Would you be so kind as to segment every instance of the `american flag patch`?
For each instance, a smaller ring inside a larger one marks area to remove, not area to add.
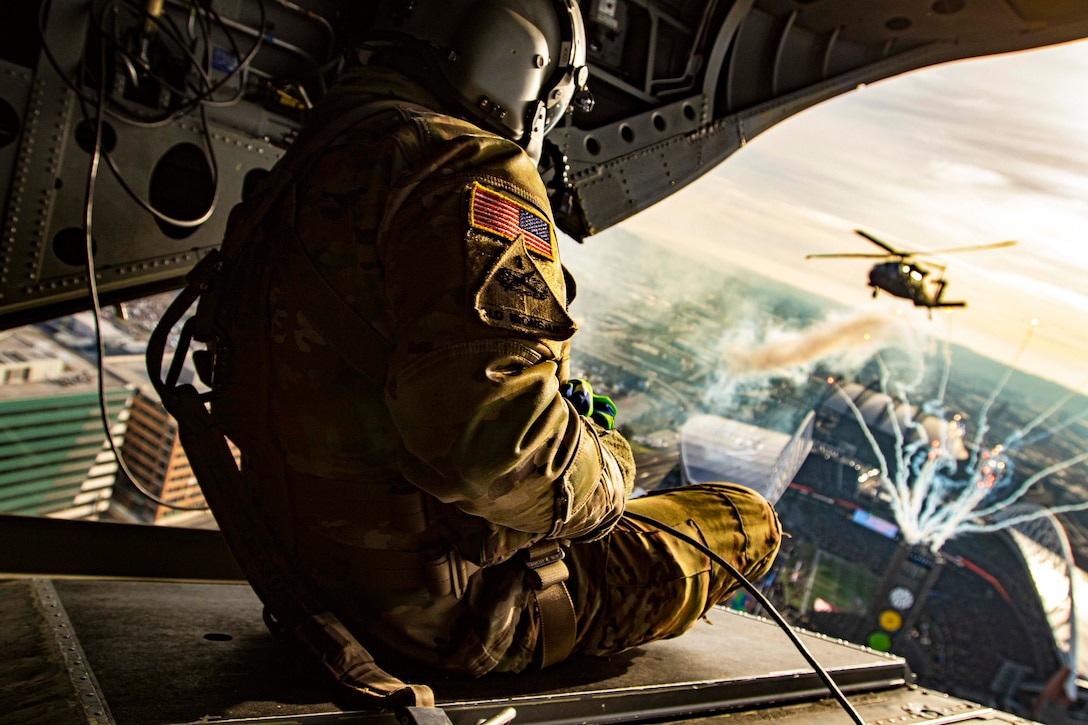
[[[524,235],[525,245],[530,251],[550,260],[554,260],[554,234],[549,220],[520,201],[473,182],[469,207],[469,224],[473,228],[494,234],[511,241],[516,240],[519,236]]]

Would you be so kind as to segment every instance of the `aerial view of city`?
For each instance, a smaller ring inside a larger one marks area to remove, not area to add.
[[[1044,684],[1063,664],[1053,608],[1023,558],[1023,540],[1011,516],[1037,521],[1057,511],[1076,563],[1088,562],[1088,521],[1079,511],[1088,496],[1086,397],[943,340],[929,338],[892,317],[863,308],[852,309],[753,273],[692,258],[620,230],[622,244],[568,245],[565,260],[580,284],[572,310],[580,326],[572,351],[572,372],[612,397],[618,408],[617,426],[632,442],[638,465],[634,496],[719,476],[751,485],[774,496],[787,538],[772,573],[758,585],[795,625],[906,657],[920,684],[1015,711],[1026,711],[1024,682]],[[169,293],[106,309],[102,321],[107,414],[129,468],[159,500],[149,499],[120,471],[103,442],[93,319],[89,312],[5,332],[5,372],[0,407],[12,433],[32,420],[48,422],[52,437],[22,444],[26,456],[12,458],[0,499],[6,513],[187,526],[214,527],[172,424],[148,386],[140,352],[162,309],[173,296]],[[889,625],[882,598],[911,596]],[[760,615],[752,599],[741,592],[728,605]]]
[[[748,272],[697,260],[629,235],[617,246],[574,248],[565,259],[580,282],[575,308],[581,327],[572,352],[572,370],[614,396],[619,412],[617,423],[633,442],[639,466],[636,493],[684,483],[681,434],[686,421],[708,413],[781,434],[793,432],[812,410],[816,414],[812,450],[777,505],[788,538],[766,589],[796,624],[908,657],[921,682],[1016,709],[1008,694],[1026,677],[1042,681],[1059,668],[1054,637],[1041,611],[1035,585],[1004,536],[986,532],[1009,524],[992,525],[1032,506],[1070,512],[1059,514],[1077,562],[1088,562],[1087,518],[1078,512],[1088,498],[1088,466],[1083,445],[1087,432],[1088,397],[943,340],[926,339],[898,320],[863,309],[853,310]],[[931,574],[912,620],[883,633],[873,622],[881,589],[894,586],[895,573],[921,556]],[[938,442],[951,452],[952,470],[937,471],[920,464]],[[915,442],[911,427],[924,424],[926,438]],[[1010,635],[995,641],[995,624]],[[1034,508],[1025,516],[1043,518],[1040,508]]]
[[[836,723],[1088,723],[1088,258],[1088,2],[1031,0],[645,0],[483,1],[220,0],[36,1],[0,5],[0,520],[6,533],[0,553],[0,723],[363,722],[437,725],[623,722]],[[767,508],[754,526],[732,498],[719,521],[701,491],[656,499],[658,504],[698,499],[712,514],[675,519],[730,551],[716,552],[640,513],[662,492],[717,481],[752,488],[772,502],[783,531],[777,559],[741,553],[776,542]],[[526,337],[570,330],[559,280],[577,330],[562,366],[616,406],[597,418],[563,381],[521,375]],[[167,347],[189,348],[154,382],[144,354],[184,280],[206,312],[258,288],[276,305],[238,305],[166,331]],[[625,521],[612,482],[632,469],[578,412],[629,440],[636,464]],[[389,303],[376,341],[350,322],[370,294]],[[474,363],[501,344],[512,361],[500,371],[432,364],[451,351]],[[510,418],[510,392],[527,379],[548,417]],[[181,429],[155,393],[175,388],[186,407],[192,416]],[[545,443],[515,466],[494,465],[531,436]],[[373,345],[393,339],[383,390]],[[627,625],[650,625],[658,639],[617,639]],[[764,574],[743,583],[720,552]],[[683,606],[661,605],[659,592],[687,585]],[[464,377],[496,404],[466,405]],[[438,413],[473,413],[471,424],[446,426]],[[578,522],[605,509],[611,530]],[[464,635],[472,664],[448,656]],[[416,300],[441,300],[413,323]],[[630,533],[643,555],[621,559]],[[594,647],[597,634],[632,646]]]

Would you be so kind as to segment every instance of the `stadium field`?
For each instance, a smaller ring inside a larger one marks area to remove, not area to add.
[[[795,551],[786,569],[791,571],[800,564],[787,591],[789,603],[802,612],[825,607],[844,612],[865,612],[881,581],[863,566],[808,546],[801,546]]]

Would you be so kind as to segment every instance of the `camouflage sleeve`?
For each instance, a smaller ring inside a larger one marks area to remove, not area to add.
[[[446,346],[411,361],[392,375],[387,399],[407,451],[400,464],[407,478],[445,502],[455,503],[461,510],[515,530],[561,538],[593,538],[607,532],[622,513],[633,480],[623,472],[630,467],[627,444],[603,446],[596,429],[559,395],[555,361],[517,339],[471,342]],[[620,465],[616,454],[629,460]]]
[[[558,394],[561,366],[565,367],[567,341],[577,328],[567,313],[565,285],[547,202],[534,166],[516,146],[495,137],[451,134],[435,154],[450,161],[420,182],[413,181],[386,230],[382,253],[396,336],[386,388],[387,404],[404,445],[399,466],[408,479],[441,500],[502,527],[555,538],[592,538],[606,533],[621,515],[634,478],[630,449],[617,432],[602,446],[601,432]],[[443,130],[427,129],[432,136]]]

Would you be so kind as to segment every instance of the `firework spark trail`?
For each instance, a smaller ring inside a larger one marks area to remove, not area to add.
[[[905,465],[904,454],[904,440],[899,419],[895,412],[894,399],[889,398],[885,408],[885,415],[891,423],[895,439],[896,471],[896,487],[906,496],[906,500],[913,508],[912,494],[907,481],[903,475]],[[882,357],[878,353],[877,357],[878,367],[880,371],[880,382],[882,391],[887,389],[890,373]]]
[[[1002,487],[1011,475],[1011,461],[1007,461],[1007,452],[1018,450],[1027,432],[1043,424],[1059,410],[1075,393],[1065,397],[996,447],[987,449],[982,447],[982,436],[976,436],[976,448],[969,463],[967,480],[954,481],[949,475],[956,470],[955,459],[949,454],[946,434],[921,457],[927,441],[923,436],[911,443],[906,443],[893,402],[888,403],[887,414],[893,428],[896,460],[899,466],[893,481],[888,472],[887,464],[856,405],[850,405],[881,465],[883,487],[891,499],[891,507],[905,539],[911,543],[925,543],[936,552],[950,539],[963,533],[993,531],[1013,525],[1019,519],[987,524],[975,523],[980,519],[991,516],[1013,504],[1044,478],[1088,460],[1088,451],[1049,466],[1030,477],[1011,493],[1005,493],[987,507],[979,508],[983,501]],[[983,407],[988,411],[1008,382],[1008,374],[998,384]],[[1050,511],[1088,510],[1088,502],[1051,508]],[[1071,418],[1060,425],[1067,426],[1079,418]],[[981,425],[985,425],[984,416],[980,415]]]
[[[1045,440],[1055,434],[1064,430],[1072,425],[1085,419],[1088,415],[1088,407],[1084,410],[1075,414],[1058,424],[1044,430],[1037,435],[1023,440],[1024,445],[1030,445]]]
[[[916,471],[916,480],[924,483],[918,486],[919,492],[915,495],[919,503],[912,508],[912,514],[915,520],[922,521],[932,520],[944,500],[940,487],[928,485],[930,481],[945,471],[954,471],[955,467],[954,460],[946,456],[932,458],[927,456]],[[921,407],[925,413],[938,417],[943,417],[943,405],[951,375],[952,349],[947,339],[940,342],[942,353],[942,371],[937,393],[934,399],[924,402]],[[948,450],[948,432],[946,427],[940,434],[941,451]],[[915,455],[919,445],[915,445],[907,458]]]
[[[928,486],[911,486],[909,461],[917,448],[917,444],[907,444],[898,416],[894,415],[894,410],[891,400],[886,406],[891,420],[895,440],[896,462],[896,486],[902,491],[907,491],[907,499],[910,521],[918,522],[924,501],[928,498]],[[912,429],[917,433],[920,426],[915,425]],[[924,429],[922,429],[922,440],[926,438]]]
[[[913,420],[907,393],[918,387],[924,378],[924,366],[916,366],[910,383],[898,382],[880,352],[895,340],[913,339],[912,331],[900,319],[858,310],[844,317],[830,318],[804,329],[765,332],[761,344],[733,344],[723,356],[734,380],[759,377],[771,372],[810,368],[814,362],[834,356],[844,365],[856,364],[859,369],[867,357],[878,364],[880,392],[892,392],[884,414],[892,433],[894,447],[891,460],[880,447],[859,406],[836,381],[835,392],[849,407],[879,464],[881,489],[888,497],[895,518],[906,542],[926,544],[936,552],[950,539],[964,532],[996,530],[1012,523],[978,523],[1017,501],[1035,484],[1050,475],[1088,460],[1088,452],[1052,465],[1030,477],[1011,493],[1007,492],[1013,461],[1007,456],[1023,447],[1033,432],[1032,441],[1050,436],[1079,420],[1077,415],[1040,431],[1076,394],[1074,390],[994,447],[984,446],[993,407],[1008,385],[1031,340],[1036,322],[1032,323],[1013,358],[983,404],[977,417],[978,424],[962,471],[950,441],[963,449],[965,433],[962,423],[945,420],[945,398],[950,380],[952,351],[947,340],[941,342],[942,369],[936,396],[920,405],[921,411],[942,421],[943,425],[933,441],[920,420]],[[1051,509],[1057,511],[1088,509],[1087,502]],[[980,507],[988,499],[993,501],[984,508]]]
[[[1016,490],[999,501],[975,512],[975,516],[982,517],[990,516],[1021,498],[1036,483],[1046,477],[1084,461],[1088,461],[1088,450],[1078,455],[1050,465],[1025,480]],[[1088,501],[1085,506],[1088,507]]]
[[[1088,501],[1072,504],[1064,504],[1040,509],[1034,512],[992,523],[985,524],[972,522],[966,522],[959,528],[959,533],[991,533],[1046,517],[1051,514],[1066,513],[1088,510]]]
[[[979,423],[974,442],[974,451],[972,455],[971,467],[974,468],[977,461],[974,456],[976,452],[982,450],[982,441],[989,430],[988,415],[991,408],[1011,378],[1016,366],[1026,349],[1033,335],[1038,320],[1033,320],[1011,362],[1007,365],[1005,373],[980,410],[979,415]]]
[[[920,464],[910,469],[915,473],[913,485],[911,485],[913,505],[908,514],[912,519],[919,522],[919,528],[923,528],[925,522],[933,520],[944,501],[944,493],[940,486],[931,485],[939,474],[943,465],[942,458],[930,458],[926,456]],[[918,451],[916,445],[912,454]]]
[[[942,375],[935,401],[936,406],[943,405],[948,385],[951,375],[952,350],[950,345],[946,339],[941,344],[943,351],[943,364]]]
[[[929,439],[923,426],[917,422],[910,423],[910,428],[915,434],[915,442],[907,444],[899,414],[897,416],[893,396],[886,404],[885,414],[892,428],[895,442],[896,469],[895,484],[901,502],[905,501],[903,520],[912,522],[912,529],[917,532],[924,531],[925,521],[931,517],[942,499],[938,491],[931,486],[933,466],[926,466],[924,462],[921,469],[908,465],[921,446]],[[887,390],[891,385],[890,372],[879,352],[876,357],[880,373],[881,390]],[[924,376],[921,370],[912,386],[896,386],[899,398],[903,400],[907,411],[910,409],[904,388],[917,386]],[[911,474],[912,470],[916,475],[912,483]],[[926,458],[926,462],[937,463]]]
[[[890,370],[878,353],[880,390],[896,392],[886,404],[885,416],[893,434],[895,473],[891,475],[887,459],[865,421],[862,412],[841,387],[837,390],[851,410],[879,462],[882,488],[888,495],[893,513],[905,539],[911,543],[925,543],[937,552],[950,539],[967,531],[993,530],[1011,525],[1005,522],[982,524],[976,521],[1000,511],[1014,503],[1042,479],[1088,459],[1088,452],[1054,464],[1030,477],[1011,493],[1004,490],[1012,475],[1013,463],[1008,455],[1022,447],[1026,437],[1056,415],[1077,393],[1072,391],[994,447],[988,448],[982,444],[989,429],[988,418],[993,406],[1007,386],[1032,337],[1034,320],[1016,354],[980,409],[979,422],[966,468],[966,478],[954,478],[957,462],[949,447],[949,423],[944,419],[942,403],[950,376],[950,354],[946,354],[937,399],[925,402],[920,409],[945,421],[937,440],[931,441],[921,423],[902,419],[898,412],[911,410],[905,387],[891,379]],[[1046,436],[1071,424],[1080,418],[1075,416],[1047,430]],[[1061,508],[1065,510],[1088,509],[1086,502]],[[987,498],[997,499],[984,508],[980,507]],[[962,438],[962,426],[953,429]],[[907,431],[916,434],[909,441]]]
[[[918,518],[921,520],[931,520],[940,506],[943,502],[943,497],[936,487],[925,485],[918,488],[925,488],[925,505],[923,510],[919,514]],[[934,468],[936,464],[932,461],[928,461],[924,465],[928,468],[920,472],[915,480],[928,480],[929,476],[936,475]]]
[[[941,536],[951,521],[958,518],[959,513],[970,504],[971,492],[969,488],[962,488],[953,501],[948,498],[952,490],[940,475],[946,456],[940,454],[933,456],[927,454],[920,463],[909,468],[915,475],[910,485],[914,497],[920,503],[924,496],[926,505],[923,511],[919,505],[903,514],[915,522],[914,527],[925,541]],[[921,446],[915,446],[913,451],[917,453]]]
[[[893,385],[899,391],[904,393],[918,388],[923,383],[925,376],[925,370],[924,359],[920,358],[914,368],[914,378],[907,382],[900,382],[892,379],[892,372],[889,366],[886,362],[882,350],[877,350],[874,355],[875,360],[881,373],[881,381],[882,389],[887,389],[888,385]]]
[[[961,533],[961,527],[989,491],[976,485],[968,485],[961,490],[955,501],[941,511],[941,513],[928,528],[932,533],[929,538],[929,544],[933,551],[939,551],[948,540]]]
[[[926,493],[925,507],[918,518],[922,521],[933,521],[945,500],[945,491],[943,486],[933,486],[928,484],[932,477],[940,476],[943,469],[947,468],[948,461],[939,458],[931,461],[927,460],[926,466],[929,467],[919,477],[927,482],[924,486]]]
[[[910,492],[907,482],[903,477],[897,475],[895,485],[890,487],[890,477],[887,461],[871,430],[865,422],[863,414],[854,401],[845,391],[840,384],[835,383],[836,392],[852,412],[859,424],[861,430],[878,461],[881,477],[882,487],[889,496],[893,511],[902,511],[903,501],[909,498]],[[911,521],[904,517],[898,522],[905,537],[909,540],[916,535]]]
[[[1058,425],[1045,430],[1042,434],[1029,440],[1025,438],[1033,430],[1059,411],[1067,403],[1078,395],[1079,390],[1088,385],[1088,378],[1079,385],[1073,389],[1025,426],[1010,435],[1010,445],[1024,441],[1025,444],[1033,444],[1063,430],[1088,414],[1088,409],[1067,419]]]

